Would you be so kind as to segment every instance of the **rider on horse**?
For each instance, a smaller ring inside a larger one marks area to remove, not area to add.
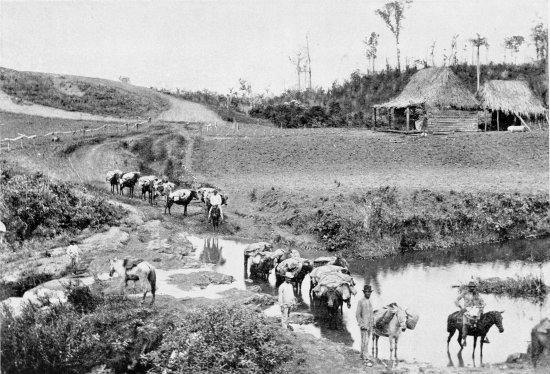
[[[466,338],[468,325],[475,327],[483,311],[485,304],[484,300],[480,296],[477,290],[477,284],[473,281],[468,282],[468,289],[462,292],[455,301],[456,306],[461,309],[463,317],[462,338],[463,336],[463,346],[466,346]],[[461,307],[460,303],[460,299],[464,299],[464,307]],[[485,338],[484,343],[490,343],[487,337]]]
[[[220,211],[220,221],[223,222],[222,198],[222,197],[218,192],[217,190],[214,190],[212,195],[210,197],[209,201],[211,205],[208,215],[208,221],[210,221],[212,208],[213,207],[217,205]]]

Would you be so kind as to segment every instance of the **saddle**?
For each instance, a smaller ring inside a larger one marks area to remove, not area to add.
[[[128,271],[132,269],[144,261],[143,259],[136,259],[132,260],[128,259],[124,259],[123,261],[123,265],[126,270],[127,271]]]

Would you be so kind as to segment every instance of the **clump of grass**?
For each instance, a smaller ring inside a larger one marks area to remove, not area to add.
[[[496,277],[494,278],[483,279],[477,278],[478,289],[480,293],[488,293],[500,295],[504,295],[517,298],[529,298],[539,300],[543,300],[548,293],[548,286],[546,285],[542,276],[536,276],[532,275],[520,276],[519,275],[513,278],[509,277],[505,279]],[[461,290],[467,287],[467,285],[461,285]]]

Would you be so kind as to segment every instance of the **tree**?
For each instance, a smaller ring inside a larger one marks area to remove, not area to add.
[[[297,88],[298,92],[301,92],[301,74],[307,71],[307,59],[304,63],[304,61],[307,57],[302,49],[301,49],[296,53],[294,58],[289,57],[290,62],[295,66],[297,74],[298,82],[298,86]]]
[[[479,92],[480,84],[480,55],[479,50],[481,46],[485,46],[488,49],[489,45],[486,37],[481,37],[479,33],[476,34],[476,38],[473,38],[469,39],[469,40],[473,47],[477,49],[477,89]]]
[[[516,35],[504,39],[504,47],[509,50],[510,50],[513,55],[514,53],[514,63],[517,63],[517,55],[521,46],[525,40],[524,36]]]
[[[366,46],[366,55],[367,61],[372,63],[372,72],[374,75],[375,69],[375,62],[377,55],[377,51],[379,34],[372,32],[368,38],[365,38],[364,43]]]
[[[548,53],[548,29],[543,26],[545,25],[541,22],[533,27],[531,36],[533,40],[536,49],[537,59],[540,60],[547,61]]]
[[[451,45],[451,49],[449,57],[449,65],[455,66],[458,64],[458,60],[457,53],[458,53],[457,46],[457,40],[459,36],[459,34],[454,34],[452,38]]]
[[[435,66],[434,52],[435,52],[436,41],[433,41],[432,45],[430,46],[430,50],[431,66]]]
[[[397,0],[386,3],[382,8],[375,10],[375,14],[381,17],[394,36],[396,41],[397,63],[397,67],[399,71],[401,70],[400,59],[400,54],[399,41],[400,33],[402,29],[402,22],[405,18],[405,10],[412,2],[412,0]]]

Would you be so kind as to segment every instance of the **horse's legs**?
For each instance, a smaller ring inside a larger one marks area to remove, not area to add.
[[[390,361],[393,361],[394,359],[394,350],[395,340],[390,336],[387,338],[389,339],[390,353]]]
[[[482,359],[483,355],[483,346],[485,338],[485,335],[480,337],[480,356]]]
[[[475,354],[475,352],[477,341],[477,335],[475,335],[473,336],[474,340],[473,345],[472,357],[474,358]]]
[[[463,348],[463,343],[462,334],[462,330],[460,329],[458,329],[458,333],[459,332],[457,340],[461,348],[462,351]]]
[[[184,205],[184,214],[182,215],[187,216],[187,205]]]
[[[397,335],[394,339],[394,351],[395,363],[396,365],[398,360],[397,355],[398,339],[398,337]]]
[[[453,336],[456,330],[452,330],[454,331],[450,332],[447,340],[447,347],[449,347],[449,343]]]

